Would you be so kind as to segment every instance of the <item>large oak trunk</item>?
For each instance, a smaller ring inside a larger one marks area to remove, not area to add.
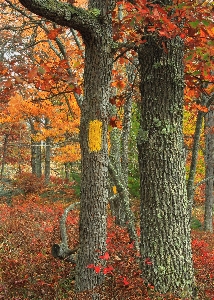
[[[140,86],[142,97],[141,124],[138,141],[140,172],[141,196],[141,263],[143,275],[146,282],[154,286],[156,290],[163,293],[171,292],[188,297],[192,295],[193,287],[193,273],[190,234],[190,220],[189,209],[186,192],[182,128],[183,108],[183,77],[183,43],[179,37],[170,40],[162,39],[156,39],[151,37],[140,47],[139,56],[141,82]]]
[[[110,83],[113,58],[110,47],[111,35],[111,29],[106,22],[102,28],[102,35],[91,40],[86,43],[84,81],[84,99],[81,111],[81,118],[80,137],[82,164],[81,191],[80,218],[80,227],[79,231],[80,237],[80,243],[78,252],[76,286],[78,290],[92,289],[103,281],[103,274],[98,274],[92,269],[86,267],[91,264],[97,265],[103,262],[99,258],[106,250],[106,207],[108,195],[108,155],[107,138],[108,116],[109,87]]]

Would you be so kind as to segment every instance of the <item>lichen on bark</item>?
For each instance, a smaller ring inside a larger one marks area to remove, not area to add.
[[[141,123],[138,141],[141,189],[141,263],[143,275],[146,282],[154,286],[156,290],[163,293],[171,292],[183,297],[191,297],[193,293],[194,279],[192,261],[190,233],[190,216],[186,190],[182,127],[183,111],[183,41],[178,37],[164,41],[168,52],[161,48],[161,40],[149,37],[146,43],[139,48],[139,61],[141,68],[140,74],[141,80],[140,87],[142,96]]]

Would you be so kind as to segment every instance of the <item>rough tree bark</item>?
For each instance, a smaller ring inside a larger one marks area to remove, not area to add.
[[[209,111],[205,116],[205,178],[209,178],[210,179],[206,181],[205,194],[205,206],[204,223],[204,227],[205,231],[213,232],[213,206],[214,202],[213,198],[214,170],[214,131],[213,133],[214,125],[214,106],[210,106]]]
[[[88,5],[88,10],[76,7],[68,3],[52,0],[20,0],[20,3],[31,11],[56,23],[76,30],[81,33],[85,46],[84,94],[84,98],[81,108],[80,142],[81,146],[82,162],[81,192],[80,209],[80,241],[77,260],[76,271],[76,290],[81,291],[91,289],[102,283],[104,278],[102,274],[96,274],[93,269],[86,268],[90,264],[102,264],[102,260],[98,257],[106,251],[106,206],[108,195],[107,189],[108,171],[107,127],[108,123],[108,112],[109,90],[113,60],[113,53],[111,48],[113,43],[112,39],[111,16],[110,11],[114,8],[115,2],[114,0],[105,1],[101,0],[89,0]]]
[[[149,284],[153,285],[156,290],[163,293],[172,292],[183,297],[191,297],[193,292],[193,273],[190,231],[190,222],[189,209],[186,190],[182,127],[183,111],[183,90],[184,84],[183,61],[183,43],[180,37],[167,40],[150,36],[145,44],[139,48],[140,78],[140,88],[142,97],[141,122],[138,139],[141,194],[141,265],[144,279]],[[167,52],[162,47],[162,42],[166,44]]]

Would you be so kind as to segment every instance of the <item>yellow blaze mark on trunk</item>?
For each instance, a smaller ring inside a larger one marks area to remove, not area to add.
[[[113,189],[113,193],[116,194],[117,193],[117,189],[116,186],[113,186],[112,189]]]
[[[102,140],[102,122],[98,120],[94,120],[89,122],[89,130],[88,143],[89,151],[92,152],[97,151],[97,152],[101,150]]]

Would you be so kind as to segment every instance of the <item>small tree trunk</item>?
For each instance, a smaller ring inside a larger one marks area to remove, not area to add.
[[[32,174],[34,174],[38,177],[41,177],[42,173],[42,163],[41,146],[41,142],[34,141],[33,137],[32,139],[31,137],[31,162]],[[33,120],[31,119],[29,119],[30,126],[32,135],[35,135],[36,133],[36,131],[34,127]]]
[[[31,161],[32,173],[36,175],[37,177],[41,177],[42,173],[41,160],[41,142],[35,142],[32,138],[31,141]]]
[[[36,141],[35,147],[36,145],[36,175],[39,179],[42,175],[42,156],[41,141],[37,142]]]
[[[194,197],[194,184],[196,172],[197,162],[199,148],[200,142],[201,132],[203,121],[204,116],[204,112],[200,111],[198,111],[194,136],[192,151],[192,154],[190,168],[187,184],[187,194],[189,205],[190,215],[191,217],[193,201]]]
[[[206,181],[205,194],[205,208],[204,223],[204,227],[205,231],[213,232],[213,202],[214,204],[213,197],[213,190],[214,178],[213,180],[214,172],[214,136],[213,132],[214,124],[214,106],[211,106],[208,113],[205,116],[205,169],[205,178],[210,178],[210,179]]]
[[[115,172],[116,172],[115,176],[120,180],[121,184],[123,184],[124,189],[127,189],[127,184],[125,187],[125,183],[123,179],[121,183],[121,178],[123,178],[123,176],[121,164],[121,133],[119,129],[117,128],[113,128],[110,134],[110,144],[111,142],[110,154],[109,158],[110,162],[114,168]],[[115,218],[115,223],[120,226],[126,226],[126,215],[125,211],[124,202],[122,198],[121,200],[120,193],[116,198],[111,201],[110,202],[111,209],[112,213]],[[115,182],[114,178],[111,179],[112,183],[116,186],[117,186],[117,182]],[[111,173],[111,168],[110,171]],[[118,191],[118,186],[117,189]]]
[[[200,111],[198,111],[194,136],[191,161],[189,174],[187,182],[187,194],[190,210],[190,215],[191,215],[193,200],[194,200],[194,196],[195,188],[194,184],[196,172],[198,154],[200,143],[200,139],[202,126],[205,114],[204,112]],[[214,94],[210,97],[208,97],[203,94],[202,94],[200,103],[208,108],[209,108],[212,103],[214,100]]]
[[[132,64],[130,62],[126,67],[126,71],[128,80],[128,84],[125,102],[124,107],[124,112],[122,128],[121,137],[121,168],[123,175],[123,180],[126,187],[127,189],[128,187],[128,164],[129,166],[128,159],[128,153],[129,141],[131,125],[132,109],[132,103],[133,101],[132,96],[133,92],[132,90],[132,86],[134,83],[136,75],[136,67]],[[137,59],[135,58],[133,63],[136,62]]]
[[[50,172],[51,156],[51,140],[49,136],[48,138],[46,138],[45,156],[45,182],[47,185],[50,181]]]
[[[67,161],[66,163],[64,163],[65,178],[67,180],[71,179],[70,178],[70,165]]]
[[[51,138],[49,137],[46,138],[45,153],[45,183],[48,184],[50,180],[50,172],[51,156]],[[48,128],[49,124],[49,120],[47,117],[45,120],[45,127]]]
[[[4,172],[6,161],[7,146],[8,142],[9,134],[6,133],[4,137],[3,146],[2,160],[1,169],[1,179],[3,178]]]

